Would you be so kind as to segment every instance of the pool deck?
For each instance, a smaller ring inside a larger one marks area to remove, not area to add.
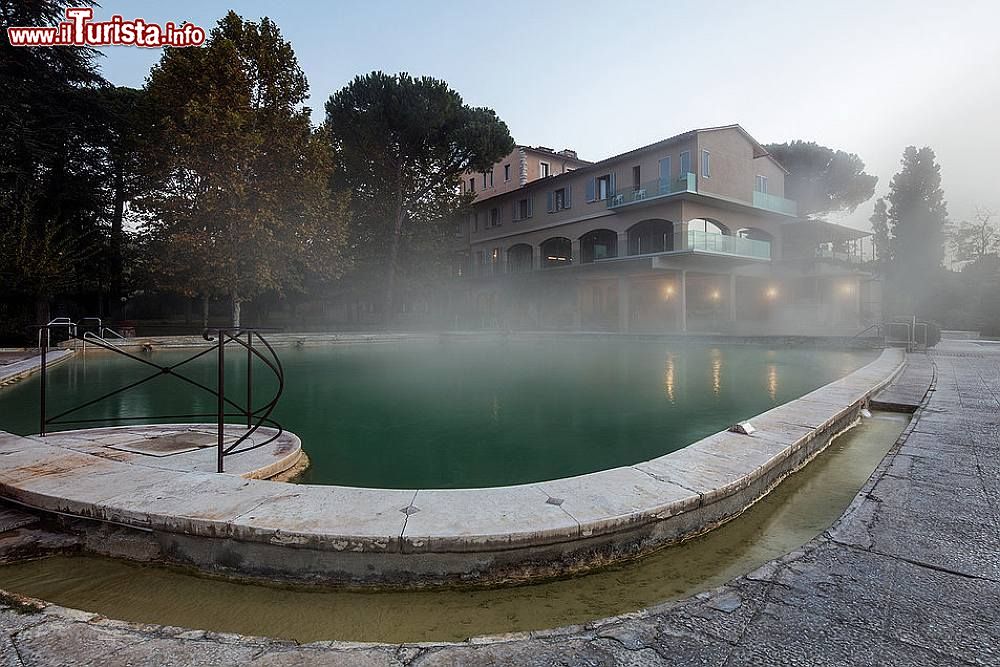
[[[30,508],[84,520],[76,529],[84,533],[116,526],[99,545],[103,554],[130,556],[138,539],[128,529],[143,531],[149,539],[142,558],[193,566],[233,577],[380,586],[447,585],[455,583],[493,584],[570,574],[636,556],[707,531],[736,516],[824,449],[833,437],[854,423],[874,392],[881,390],[902,367],[904,353],[892,348],[850,375],[751,419],[757,430],[752,436],[724,431],[654,460],[580,476],[515,486],[477,489],[399,490],[287,484],[243,478],[267,477],[298,451],[280,443],[235,467],[216,475],[211,426],[181,432],[177,426],[104,429],[30,438],[0,434],[0,495]],[[190,452],[176,438],[197,439]],[[158,428],[159,438],[148,437]]]
[[[217,472],[218,430],[216,424],[160,424],[98,428],[53,432],[44,437],[32,436],[28,438],[42,446],[62,448],[69,458],[43,459],[41,463],[62,470],[78,463],[80,475],[102,474],[115,467],[92,467],[101,463],[95,459],[136,467],[123,469],[132,472],[139,472],[146,468],[183,473],[213,473]],[[261,427],[237,447],[238,451],[226,456],[224,460],[225,473],[247,479],[270,479],[294,467],[302,455],[301,439],[285,430],[272,442],[263,444],[277,433],[271,427]],[[248,430],[244,426],[226,425],[224,432],[224,447],[230,446]],[[69,474],[65,480],[69,485],[78,481],[78,474]],[[4,451],[4,437],[11,435],[0,431],[0,451]]]
[[[0,655],[16,665],[98,664],[152,664],[353,665],[380,666],[589,664],[594,665],[987,665],[1000,663],[1000,529],[1000,349],[944,343],[932,353],[908,355],[908,365],[880,397],[894,395],[921,404],[912,423],[835,526],[802,548],[722,587],[688,599],[581,626],[448,643],[389,645],[318,642],[309,645],[170,627],[133,624],[10,595],[0,608]],[[43,540],[35,516],[9,509],[0,513],[0,547],[7,552],[12,544]]]
[[[25,352],[10,355],[13,361],[0,364],[0,387],[13,383],[29,376],[39,371],[41,366],[41,356]],[[70,349],[50,349],[46,356],[46,365],[50,366],[65,361],[73,355],[74,351]]]

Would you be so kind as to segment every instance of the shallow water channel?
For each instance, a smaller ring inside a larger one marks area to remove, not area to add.
[[[642,559],[579,577],[511,588],[392,592],[362,592],[322,589],[298,589],[236,583],[201,577],[179,570],[93,557],[57,557],[0,567],[0,588],[119,619],[307,641],[332,640],[399,642],[460,640],[471,636],[556,627],[616,615],[713,588],[803,545],[829,527],[842,513],[908,423],[908,415],[877,413],[835,440],[824,453],[735,520],[702,537],[660,551]]]

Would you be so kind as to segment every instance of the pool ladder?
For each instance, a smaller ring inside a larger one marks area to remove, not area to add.
[[[130,353],[122,343],[127,339],[106,326],[97,318],[86,318],[98,322],[98,334],[85,330],[81,335],[79,325],[68,318],[57,318],[39,327],[38,335],[40,359],[39,435],[45,436],[50,425],[113,423],[136,421],[187,420],[213,417],[217,426],[217,472],[224,472],[224,457],[263,447],[279,438],[283,432],[281,425],[270,417],[284,390],[284,373],[280,359],[272,346],[257,329],[206,329],[201,333],[205,341],[212,344],[176,363],[161,366],[150,359]],[[52,416],[47,415],[47,358],[53,329],[65,329],[70,340],[78,340],[120,355],[156,370],[144,378],[127,384]],[[90,419],[67,418],[83,409],[133,389],[166,374],[217,397],[215,412],[172,415],[117,416],[108,418]],[[246,405],[241,405],[226,395],[225,376],[226,346],[234,344],[246,352]],[[217,383],[214,388],[197,381],[178,371],[180,367],[215,351]],[[253,361],[260,362],[273,373],[278,385],[274,393],[264,404],[254,408]],[[229,416],[245,419],[246,431],[226,445],[226,420]],[[251,436],[265,424],[275,430],[272,436],[255,443]],[[112,342],[104,338],[109,331],[122,341]]]

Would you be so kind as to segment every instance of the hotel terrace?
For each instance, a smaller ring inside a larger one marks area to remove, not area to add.
[[[574,151],[521,146],[487,172],[466,174],[461,187],[475,196],[472,212],[461,224],[462,268],[477,326],[492,328],[646,332],[706,332],[753,335],[757,334],[852,335],[875,322],[880,311],[880,284],[863,262],[863,242],[868,233],[840,225],[799,216],[796,202],[784,197],[786,170],[740,125],[693,130],[595,163],[580,160]]]

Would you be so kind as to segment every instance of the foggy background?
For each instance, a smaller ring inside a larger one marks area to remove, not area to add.
[[[970,220],[977,205],[1000,210],[996,160],[1000,152],[1000,132],[995,125],[1000,99],[1000,2],[979,1],[950,3],[841,1],[837,3],[767,2],[504,2],[493,5],[434,2],[297,3],[107,0],[96,11],[95,20],[117,13],[158,22],[189,20],[208,29],[231,7],[250,20],[265,14],[276,21],[292,45],[309,80],[314,122],[323,120],[322,102],[357,75],[378,68],[446,79],[471,104],[495,108],[518,143],[576,149],[582,158],[595,161],[688,129],[739,122],[763,143],[803,139],[859,154],[879,181],[875,196],[852,214],[832,220],[867,230],[874,200],[885,194],[906,145],[930,145],[937,155],[952,221]],[[161,50],[108,46],[101,66],[107,78],[118,85],[141,86]]]

